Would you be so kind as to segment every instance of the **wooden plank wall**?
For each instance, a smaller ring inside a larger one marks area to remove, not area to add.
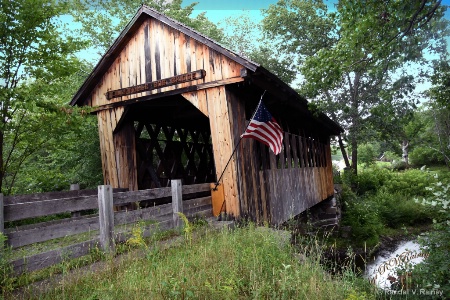
[[[329,140],[309,137],[308,134],[297,128],[289,128],[284,124],[283,129],[297,133],[295,134],[285,132],[283,150],[277,157],[264,145],[252,139],[243,139],[236,154],[240,207],[242,217],[247,217],[259,223],[266,221],[275,224],[279,224],[295,216],[323,200],[333,195],[334,191]],[[228,89],[227,94],[232,130],[235,143],[239,141],[239,136],[243,133],[248,122],[245,118],[244,100]]]
[[[104,75],[92,93],[90,98],[86,99],[84,105],[96,106],[138,98],[142,96],[163,92],[213,81],[240,77],[240,71],[243,66],[201,43],[155,19],[148,17],[133,35]],[[114,98],[108,101],[104,94],[108,91],[133,86],[144,83],[158,80],[194,71],[204,69],[207,76],[203,79],[179,84],[146,92]]]
[[[118,180],[118,187],[127,188],[131,191],[138,189],[137,174],[137,170],[136,143],[136,135],[134,126],[131,122],[127,122],[121,126],[119,131],[115,132],[113,135],[116,163],[117,172]]]
[[[270,192],[269,203],[271,215],[271,223],[276,224],[280,224],[333,195],[334,191],[331,160],[331,151],[329,142],[325,143],[315,139],[308,137],[285,133],[284,144],[284,150],[279,156],[278,165],[275,165],[276,159],[275,155],[270,151],[271,169],[259,171],[264,174]]]
[[[270,211],[268,199],[270,196],[269,194],[267,178],[259,172],[261,163],[261,157],[260,152],[265,150],[265,146],[254,140],[250,139],[244,139],[240,144],[235,155],[237,162],[237,171],[241,217],[248,218],[257,222],[261,222],[270,219]],[[245,130],[248,123],[245,118],[245,112],[244,101],[237,95],[233,92],[227,89],[227,95],[230,117],[234,121],[230,124],[235,144],[239,142],[240,136]]]
[[[97,112],[100,146],[104,184],[110,185],[114,188],[127,188],[130,190],[137,190],[137,179],[134,128],[132,124],[125,124],[118,133],[113,133],[124,111],[124,106],[110,109]]]
[[[97,106],[137,98],[143,96],[186,87],[191,85],[232,78],[240,78],[240,71],[242,66],[203,44],[170,27],[155,19],[149,17],[133,35],[94,89],[90,97],[85,101],[84,105]],[[113,132],[124,111],[123,107],[98,112],[100,144],[104,178],[104,183],[116,188],[125,187],[131,190],[137,190],[136,155],[134,150],[135,138],[131,133],[131,128],[121,129],[113,138]],[[140,84],[190,72],[200,69],[207,70],[205,79],[180,84],[147,92],[115,98],[108,101],[105,95],[107,91],[133,86]],[[218,89],[208,89],[194,94],[186,93],[185,97],[207,116],[211,115],[206,102],[208,95],[211,101],[225,95]],[[215,140],[221,143],[227,143],[220,140],[224,125],[220,119],[226,116],[221,111],[225,102],[219,102],[211,108],[214,112],[212,124],[221,123],[214,127],[222,132],[215,134]],[[236,191],[231,191],[229,199],[234,199],[228,204],[231,211],[238,213],[235,206]],[[216,145],[218,153],[222,152],[223,146]],[[231,182],[231,178],[225,177],[224,181]],[[220,175],[221,169],[215,168]],[[226,183],[233,188],[232,184]]]
[[[225,168],[234,148],[234,136],[231,129],[234,121],[230,116],[228,108],[227,98],[224,85],[220,87],[207,89],[207,104],[210,123],[212,141],[217,180]],[[238,196],[236,159],[233,157],[224,173],[221,183],[223,184],[225,201],[226,212],[236,216],[240,215],[239,199]]]

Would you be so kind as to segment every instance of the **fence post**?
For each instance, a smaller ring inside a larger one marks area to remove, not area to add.
[[[103,251],[108,252],[114,253],[115,249],[114,238],[114,219],[113,202],[113,198],[112,187],[108,185],[102,185],[98,187],[98,196],[99,214],[100,236],[100,244]]]
[[[3,195],[4,194],[0,193],[0,233],[4,233],[4,200]]]
[[[183,212],[182,199],[182,187],[181,180],[177,179],[178,180],[171,180],[172,200],[173,215],[173,219],[174,227],[177,228],[181,226],[180,215],[179,217],[178,212]]]
[[[78,184],[70,184],[70,191],[76,190],[80,190],[80,185]],[[71,217],[77,217],[81,216],[81,211],[76,211],[71,213]]]

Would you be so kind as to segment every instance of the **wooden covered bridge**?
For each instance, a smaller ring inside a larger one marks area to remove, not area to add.
[[[265,89],[264,103],[285,131],[283,152],[275,156],[268,147],[252,139],[243,139],[223,176],[224,210],[234,217],[248,217],[258,222],[268,221],[276,225],[334,195],[329,137],[341,133],[341,127],[324,115],[314,115],[307,109],[307,101],[281,80],[258,64],[248,60],[219,45],[211,39],[148,7],[142,6],[129,24],[100,61],[71,101],[71,105],[91,106],[97,114],[104,182],[115,188],[148,189],[168,186],[171,179],[182,179],[183,185],[215,182],[223,171],[261,96]]]

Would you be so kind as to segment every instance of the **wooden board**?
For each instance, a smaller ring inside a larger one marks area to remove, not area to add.
[[[90,95],[83,104],[97,106],[134,99],[147,95],[170,91],[176,89],[234,77],[238,77],[243,66],[206,45],[163,23],[158,20],[148,17],[130,37],[127,44],[121,49],[117,49],[120,53],[102,77]],[[134,94],[107,100],[105,95],[107,91],[124,88],[197,70],[198,69],[206,69],[206,78],[159,89],[147,92]]]
[[[225,202],[224,196],[223,185],[218,185],[217,188],[215,183],[211,183],[210,187],[211,187],[212,202],[213,216],[217,217],[223,211],[224,211]]]

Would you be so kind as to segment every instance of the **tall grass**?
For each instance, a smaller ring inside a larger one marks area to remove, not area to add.
[[[324,271],[317,258],[312,253],[302,259],[295,255],[289,241],[274,230],[251,225],[231,230],[213,231],[207,230],[176,247],[160,250],[156,247],[147,247],[145,257],[141,258],[130,256],[119,264],[109,263],[102,271],[86,275],[81,278],[67,278],[53,290],[40,295],[30,291],[31,298],[48,299],[347,299],[371,299],[371,292],[361,285],[356,277],[345,273],[336,277]]]

